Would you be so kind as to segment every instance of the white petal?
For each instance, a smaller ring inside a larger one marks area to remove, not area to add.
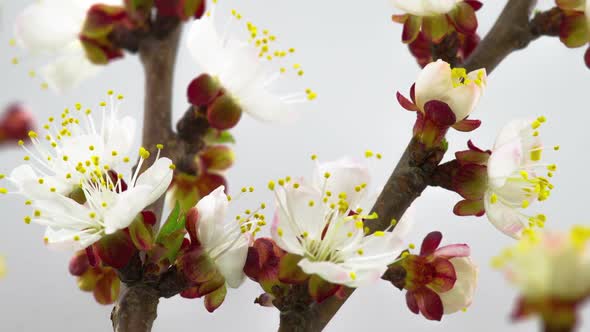
[[[420,16],[432,16],[447,13],[452,10],[457,2],[462,0],[392,0],[394,6],[403,11],[409,14]]]
[[[314,174],[314,184],[320,191],[324,188],[332,193],[333,197],[337,197],[341,193],[346,193],[346,200],[352,209],[356,208],[367,192],[366,188],[357,192],[356,188],[362,185],[368,186],[370,182],[370,177],[367,165],[351,158],[346,157],[336,161],[323,163],[319,163]],[[327,179],[324,178],[325,173],[329,173],[331,176]]]
[[[211,249],[217,239],[223,236],[223,225],[229,202],[228,201],[227,196],[224,192],[225,188],[224,186],[220,186],[208,195],[204,197],[197,203],[196,207],[198,211],[198,236],[200,241],[204,248]]]
[[[44,66],[41,70],[41,74],[48,84],[50,88],[58,93],[63,93],[76,87],[85,80],[95,76],[103,67],[90,62],[87,58],[79,42],[77,45],[73,45],[71,50],[62,55],[54,61]]]
[[[123,158],[129,154],[134,142],[136,129],[136,121],[134,118],[127,116],[120,119],[115,114],[108,119],[112,122],[105,134],[105,151],[107,160],[111,160],[111,163],[119,163]],[[113,151],[117,151],[117,156],[112,156]]]
[[[187,46],[194,60],[202,67],[203,71],[213,76],[219,75],[223,69],[223,63],[225,62],[226,58],[223,51],[222,39],[218,34],[214,24],[214,14],[212,13],[209,15],[205,15],[200,19],[193,22],[189,30],[187,41]]]
[[[246,261],[248,250],[248,241],[244,240],[242,245],[236,247],[228,251],[215,260],[216,265],[220,272],[224,277],[229,287],[236,288],[240,286],[244,280],[245,276],[243,269]]]
[[[450,261],[454,266],[457,278],[453,288],[449,292],[440,293],[439,295],[443,303],[444,310],[444,314],[450,314],[466,308],[471,304],[477,284],[478,274],[478,268],[473,263],[469,257],[464,257],[460,258],[452,258]]]
[[[490,201],[490,197],[493,192],[488,191],[484,196],[484,204],[487,218],[498,230],[507,235],[516,239],[520,238],[522,232],[526,226],[526,220],[520,215],[516,209],[507,206],[499,200],[493,204]]]
[[[450,65],[442,60],[438,60],[435,62],[430,63],[422,69],[415,83],[415,95],[417,106],[422,110],[424,110],[424,104],[429,101],[434,100],[442,100],[453,87],[451,76],[451,69]]]
[[[494,188],[502,187],[506,182],[508,177],[514,174],[520,168],[523,151],[522,150],[522,146],[520,140],[514,140],[499,147],[500,148],[494,149],[488,161],[487,170],[490,183]]]
[[[153,187],[144,185],[138,185],[136,186],[116,195],[116,203],[106,211],[104,217],[105,231],[108,235],[127,227],[131,224],[137,215],[151,203]]]
[[[358,249],[362,249],[363,253],[361,256],[356,251],[350,254],[353,254],[345,260],[345,264],[350,265],[367,268],[377,268],[386,267],[395,261],[403,249],[403,241],[393,233],[389,232],[385,232],[383,236],[375,236],[374,234],[364,237],[358,247]]]
[[[457,121],[465,119],[474,109],[478,102],[481,95],[482,90],[478,85],[474,83],[469,84],[460,86],[452,89],[448,91],[447,99],[445,97],[442,101],[447,103],[455,115]]]
[[[281,215],[280,208],[276,211],[271,228],[271,234],[272,238],[277,245],[282,249],[286,251],[300,256],[304,255],[305,251],[301,243],[298,239],[296,234],[293,230],[287,219],[288,218],[284,211]]]
[[[72,188],[67,182],[61,181],[57,178],[49,176],[50,177],[43,177],[37,174],[31,166],[27,164],[19,166],[12,171],[9,177],[10,181],[18,188],[19,193],[28,198],[33,200],[42,199],[51,199],[56,193],[66,195],[71,192]],[[38,183],[40,178],[44,180],[43,184]],[[56,189],[55,193],[50,190],[51,187]]]
[[[308,258],[304,258],[297,264],[304,272],[310,275],[316,274],[326,281],[336,284],[344,285],[353,280],[350,274],[351,271],[347,270],[343,267],[341,265],[329,262],[313,262],[307,259]]]
[[[98,234],[91,234],[82,231],[65,229],[55,229],[48,227],[45,233],[46,246],[53,249],[73,251],[82,250],[98,241],[102,237]],[[74,238],[79,238],[79,240],[74,240]]]
[[[279,218],[281,223],[290,228],[295,234],[300,235],[304,232],[308,233],[309,237],[314,238],[319,237],[325,226],[324,213],[325,207],[321,200],[321,192],[303,183],[297,188],[290,184],[284,186],[277,189],[277,202],[279,206]]]
[[[297,114],[292,104],[287,103],[280,99],[280,96],[273,94],[264,87],[251,86],[253,87],[245,91],[244,99],[239,99],[240,105],[245,113],[246,112],[251,116],[258,120],[279,123],[292,123],[297,118]]]
[[[53,1],[37,1],[30,5],[16,18],[15,27],[15,37],[20,46],[34,53],[54,53],[59,51],[77,39],[78,34],[81,29],[81,25],[80,18],[65,14],[63,8]]]
[[[532,136],[533,131],[531,126],[534,119],[517,119],[511,121],[502,128],[497,137],[493,149],[495,150],[501,147],[506,144],[510,144],[517,140],[521,140],[525,136]]]
[[[173,174],[171,167],[172,163],[170,159],[166,158],[160,158],[137,178],[136,186],[147,186],[151,188],[151,193],[147,199],[146,206],[154,202],[164,194],[169,187],[172,180]]]

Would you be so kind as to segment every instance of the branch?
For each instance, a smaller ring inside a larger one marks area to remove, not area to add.
[[[537,0],[509,0],[494,26],[464,65],[469,71],[480,68],[486,68],[489,74],[509,54],[514,51],[525,47],[533,40],[542,35],[555,35],[561,19],[561,13],[555,10],[539,14],[529,23],[530,14]],[[430,183],[439,163],[444,155],[444,151],[427,151],[416,140],[412,139],[376,202],[373,211],[377,213],[380,218],[366,222],[371,231],[384,230],[390,225],[392,219],[399,219],[414,200],[419,197]],[[343,299],[332,297],[319,304],[315,303],[303,311],[290,310],[281,312],[280,332],[290,332],[301,331],[301,326],[307,331],[321,331],[330,321],[354,290],[348,289]]]
[[[473,53],[463,65],[469,71],[485,67],[489,74],[494,70],[499,63],[511,53],[517,50],[527,47],[529,43],[544,35],[549,36],[558,36],[563,13],[559,8],[554,8],[548,11],[536,14],[534,18],[530,20],[531,13],[537,2],[536,0],[510,0],[505,7],[496,22],[492,28]]]

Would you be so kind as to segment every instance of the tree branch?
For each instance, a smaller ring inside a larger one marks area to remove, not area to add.
[[[533,20],[529,21],[530,14],[537,0],[509,0],[494,26],[464,65],[469,71],[484,67],[490,74],[502,60],[513,51],[526,47],[531,41],[544,34],[555,35],[555,23],[560,20],[560,14],[553,10],[540,14]],[[371,231],[384,230],[390,225],[392,219],[399,219],[414,200],[419,197],[429,184],[434,173],[443,156],[444,151],[427,151],[413,138],[409,144],[376,202],[372,210],[378,214],[378,219],[366,222]],[[305,331],[321,331],[330,321],[354,290],[349,288],[342,299],[333,296],[320,304],[315,303],[303,311],[282,311],[279,332],[290,332],[301,331],[300,327],[305,327]],[[555,19],[546,19],[550,17]]]

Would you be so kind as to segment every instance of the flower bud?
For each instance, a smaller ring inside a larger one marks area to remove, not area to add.
[[[450,314],[470,306],[477,280],[477,269],[469,257],[469,246],[462,244],[448,245],[443,247],[439,247],[442,237],[441,232],[432,232],[426,236],[421,246],[420,255],[406,253],[402,255],[402,259],[391,265],[383,277],[398,288],[407,290],[406,299],[409,309],[416,314],[420,313],[429,320],[441,320],[444,314]]]
[[[233,151],[230,147],[223,145],[216,145],[205,148],[199,155],[199,159],[204,170],[213,171],[223,171],[229,168],[233,165],[235,159],[235,155]]]
[[[208,108],[207,111],[207,117],[211,126],[212,127],[219,130],[226,130],[234,127],[240,120],[242,113],[242,109],[231,96],[224,94],[225,95],[218,96]]]
[[[123,23],[127,18],[127,14],[124,7],[98,4],[92,6],[89,10],[81,32],[79,37],[88,59],[95,64],[106,64],[112,60],[123,56],[123,52],[114,45],[109,39],[109,35],[117,24]]]
[[[187,91],[188,99],[191,104],[197,106],[207,106],[219,95],[221,91],[221,87],[218,81],[209,75],[207,74],[202,74],[190,82]]]
[[[82,250],[77,252],[74,257],[71,258],[69,265],[69,271],[71,275],[76,276],[81,276],[87,271],[90,266],[88,258],[85,250]]]
[[[0,142],[12,141],[15,142],[19,140],[23,140],[28,137],[28,133],[35,128],[33,116],[30,110],[26,105],[19,103],[13,103],[6,108],[4,113],[0,119]]]

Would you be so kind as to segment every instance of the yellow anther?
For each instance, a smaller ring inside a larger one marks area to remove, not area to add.
[[[498,200],[498,198],[496,194],[494,193],[493,193],[490,198],[490,202],[491,204],[495,204]]]
[[[169,167],[169,169],[174,170],[176,169],[176,165],[175,164],[171,164]]]
[[[356,280],[357,276],[356,278],[356,273],[354,272],[350,272],[350,277],[352,280]]]
[[[277,231],[277,235],[278,233],[279,237],[282,237],[284,233],[283,232],[282,228],[278,228]]]
[[[102,103],[101,101],[99,105],[102,107],[104,107],[108,104],[107,103],[103,101]]]
[[[156,147],[158,150],[162,150],[164,147],[164,145],[162,144],[157,144]]]
[[[415,249],[416,248],[415,244],[411,243],[410,243],[408,247],[410,248],[408,249]]]
[[[93,219],[96,218],[96,213],[92,212],[90,212],[89,215],[89,217]]]
[[[357,220],[355,223],[355,227],[358,229],[362,229],[364,226],[364,224],[362,220]]]
[[[41,178],[39,179],[38,180],[39,185],[40,184],[44,184],[44,180],[45,179]]]
[[[284,186],[285,182],[285,180],[284,179],[280,179],[279,178],[278,183],[280,186]]]
[[[531,203],[527,200],[523,200],[521,204],[522,208],[527,208],[530,204]]]
[[[25,205],[30,206],[28,205],[32,205],[32,201],[30,200],[26,200],[25,203]]]
[[[148,159],[150,156],[150,152],[144,148],[142,146],[139,150],[139,154],[142,159]]]
[[[555,145],[553,149],[556,151],[560,150],[560,146],[558,145],[556,145],[556,147]]]
[[[537,120],[533,121],[531,125],[532,129],[537,129],[541,126],[541,122]]]
[[[40,217],[41,215],[41,211],[39,210],[35,210],[34,212],[34,216],[36,217]]]
[[[0,194],[7,194],[8,192],[9,191],[5,188],[0,188]]]
[[[369,150],[366,150],[365,153],[365,157],[367,158],[371,158],[373,155],[374,157],[374,155],[373,151]]]
[[[315,204],[316,203],[312,200],[311,199],[308,203],[309,208],[310,207],[313,207]]]
[[[385,232],[381,231],[376,231],[374,234],[373,232],[374,236],[378,237],[382,237],[385,236]]]
[[[80,237],[77,235],[73,237],[73,240],[76,241],[80,241]]]
[[[358,249],[357,252],[358,255],[363,255],[364,254],[364,250],[362,249]]]
[[[250,192],[254,192],[254,187],[249,187],[248,190]]]
[[[300,187],[300,184],[298,183],[294,183],[293,186],[296,190],[297,189]]]
[[[329,177],[330,179],[331,174],[329,172],[325,172],[324,174],[324,178],[328,179]]]
[[[24,221],[26,224],[30,224],[32,220],[33,219],[29,216],[25,216],[27,217],[24,217]]]
[[[274,190],[275,188],[275,182],[273,181],[269,181],[268,186],[268,187],[270,190]]]
[[[261,209],[265,209],[266,208],[266,204],[265,203],[261,203],[260,207]]]
[[[245,187],[244,186],[241,190],[242,193],[246,193],[247,192],[247,188]]]
[[[537,121],[541,123],[545,123],[547,119],[546,118],[545,116],[539,116],[537,119]]]
[[[312,154],[311,156],[311,160],[315,161],[316,159],[317,161],[317,155],[316,154]]]

